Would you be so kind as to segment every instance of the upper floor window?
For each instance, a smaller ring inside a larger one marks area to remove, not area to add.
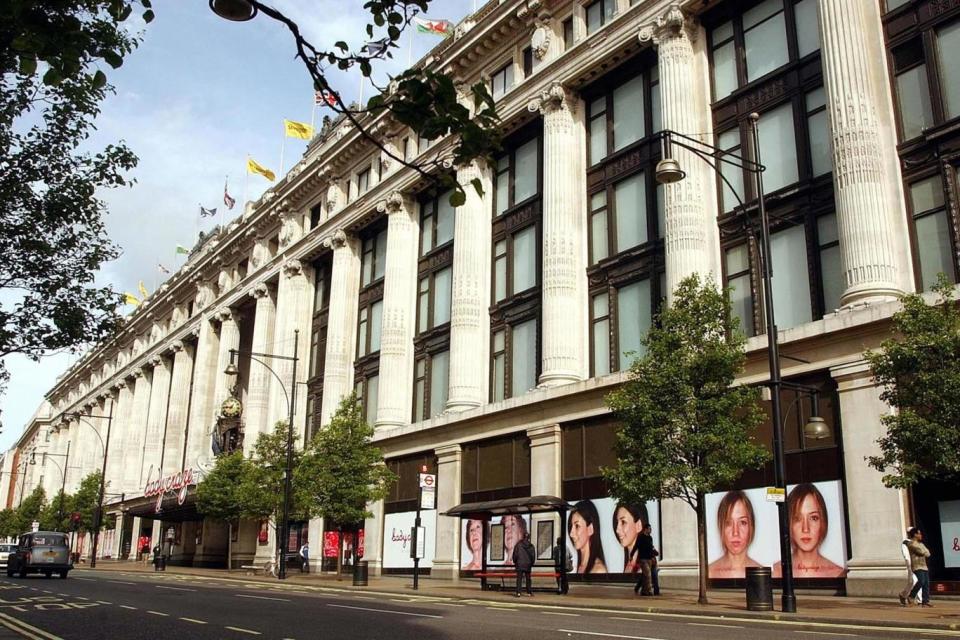
[[[494,217],[499,216],[509,209],[538,194],[539,190],[539,138],[534,138],[497,159],[494,186]]]
[[[387,229],[385,228],[379,232],[364,239],[362,244],[361,273],[361,286],[364,287],[379,279],[383,278],[385,270],[385,263],[387,243]]]
[[[621,150],[661,128],[659,89],[659,79],[657,67],[653,66],[622,82],[604,94],[591,100],[588,106],[589,163],[594,165],[613,153]]]
[[[491,74],[491,96],[496,99],[502,96],[513,86],[514,80],[513,61],[511,60],[504,66]]]
[[[371,168],[369,166],[357,174],[357,196],[361,195],[370,189],[370,184]]]
[[[912,215],[915,251],[914,251],[919,283],[923,290],[928,290],[935,284],[940,273],[945,273],[952,283],[957,281],[951,242],[950,222],[945,205],[945,191],[942,176],[938,174],[912,182],[908,188],[908,198]]]
[[[574,38],[574,31],[573,18],[569,17],[562,22],[562,29],[564,48],[565,51],[570,49],[573,45],[575,41]]]
[[[595,0],[585,6],[587,32],[589,35],[593,33],[613,18],[616,13],[617,4],[617,0]]]
[[[421,202],[421,213],[420,228],[421,232],[420,247],[420,256],[424,256],[433,250],[451,241],[454,235],[454,224],[455,210],[449,203],[450,191],[438,196]]]
[[[764,0],[718,24],[710,30],[714,100],[720,100],[728,96],[738,88],[754,81],[795,60],[802,58],[820,49],[818,30],[816,0]],[[732,4],[731,9],[738,9],[740,5]]]

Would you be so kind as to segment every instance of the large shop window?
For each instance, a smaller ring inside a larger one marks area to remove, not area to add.
[[[604,497],[608,494],[608,490],[601,476],[601,468],[616,466],[615,444],[616,440],[616,424],[608,415],[606,417],[564,425],[562,433],[562,464],[563,498],[569,501]]]
[[[491,339],[491,402],[524,394],[536,386],[539,373],[539,333],[540,243],[540,196],[542,180],[540,169],[541,144],[539,136],[529,129],[515,139],[509,152],[498,158],[494,189],[494,217],[492,234]]]
[[[530,444],[525,432],[521,432],[509,436],[476,442],[462,444],[461,502],[466,503],[530,496]]]
[[[439,415],[445,410],[449,377],[449,348],[453,261],[453,237],[455,209],[449,205],[450,190],[439,195],[428,195],[421,199],[421,244],[418,268],[417,327],[414,343],[415,353],[412,419],[416,422]]]
[[[661,283],[664,266],[663,230],[664,220],[662,189],[654,180],[655,166],[660,157],[659,141],[649,134],[660,130],[657,66],[654,58],[643,55],[584,90],[584,96],[588,106],[588,142],[591,164],[587,174],[589,214],[589,255],[591,376],[597,376],[628,368],[633,354],[641,355],[640,339],[649,328],[664,292]]]
[[[392,513],[416,510],[419,488],[419,474],[425,465],[427,472],[433,474],[437,474],[437,460],[433,450],[412,455],[385,460],[387,468],[397,476],[396,480],[391,486],[387,495],[384,499],[384,513]]]
[[[759,112],[758,134],[766,205],[773,219],[771,240],[774,308],[778,328],[786,329],[817,319],[839,307],[842,281],[836,240],[831,140],[820,64],[816,0],[766,0],[744,4],[727,3],[703,17],[711,38],[715,100],[713,108],[716,147],[747,159],[752,156],[749,114]],[[756,243],[750,222],[756,218],[756,192],[753,174],[726,163],[719,163],[723,178],[717,187],[723,213],[719,216],[725,284],[733,289],[733,310],[747,336],[765,332]],[[751,211],[748,216],[740,202]]]
[[[309,375],[307,383],[307,419],[306,442],[310,439],[319,423],[321,409],[327,337],[332,269],[332,256],[328,255],[314,262],[315,286],[311,338]]]
[[[372,424],[376,421],[379,379],[379,355],[381,343],[385,264],[386,260],[387,230],[384,225],[384,221],[379,221],[374,227],[368,229],[362,234],[361,285],[358,302],[357,338],[354,385],[356,394],[363,408],[368,423]]]
[[[803,60],[820,49],[818,30],[816,0],[763,0],[738,13],[745,3],[726,3],[715,15],[716,24],[709,29],[712,54],[714,100],[723,100],[742,87],[763,78],[794,61]]]
[[[397,477],[384,501],[383,534],[382,548],[383,556],[383,569],[385,573],[412,573],[413,561],[410,557],[410,532],[415,522],[419,489],[419,475],[425,466],[427,473],[438,474],[437,460],[432,450],[407,456],[386,460],[386,465]],[[427,510],[422,512],[421,524],[425,529],[425,554],[419,565],[422,572],[428,572],[434,557],[434,547],[437,535],[437,510]],[[440,483],[453,481],[440,475],[438,479]]]

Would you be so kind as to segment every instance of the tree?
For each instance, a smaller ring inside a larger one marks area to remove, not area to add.
[[[80,520],[77,527],[79,531],[92,531],[94,527],[95,516],[99,503],[100,471],[96,471],[83,478],[76,492],[72,497],[70,508],[70,514],[75,512],[80,514]]]
[[[70,528],[70,520],[72,500],[72,496],[66,494],[62,491],[58,491],[57,495],[48,503],[43,508],[40,514],[39,519],[40,529],[48,531],[68,531]]]
[[[422,176],[454,191],[449,200],[454,207],[464,203],[465,191],[447,167],[465,164],[475,159],[490,159],[500,147],[499,117],[486,84],[481,80],[467,87],[457,83],[449,74],[431,69],[428,65],[416,66],[392,78],[384,86],[378,86],[373,79],[374,64],[392,58],[404,33],[418,14],[426,12],[432,0],[370,0],[363,4],[372,21],[365,25],[366,42],[356,52],[342,39],[326,49],[319,48],[304,38],[295,22],[276,9],[256,0],[248,0],[252,11],[261,13],[285,26],[294,39],[297,58],[303,62],[314,88],[329,98],[325,104],[359,131],[361,135],[385,153],[392,161],[418,171]],[[370,128],[375,118],[387,112],[398,122],[410,128],[420,137],[433,140],[452,133],[458,137],[449,152],[442,157],[409,161],[399,152],[385,144]],[[355,67],[380,93],[370,98],[366,105],[347,105],[331,85],[327,73],[332,69],[347,70]],[[478,193],[483,193],[478,179],[471,184]]]
[[[328,425],[317,432],[307,447],[295,479],[298,485],[298,494],[308,501],[311,510],[325,519],[328,527],[337,525],[338,531],[356,532],[364,519],[372,516],[366,504],[385,498],[396,477],[384,464],[382,452],[372,442],[374,431],[365,419],[355,394],[344,397]]]
[[[8,508],[0,511],[0,537],[10,537],[15,538],[22,533],[17,526],[17,520],[15,510]]]
[[[889,487],[906,488],[923,479],[952,480],[960,478],[960,347],[960,313],[953,292],[953,284],[942,273],[933,289],[938,298],[930,306],[920,294],[908,294],[901,299],[902,309],[892,316],[891,337],[883,342],[879,351],[869,351],[865,354],[877,382],[883,389],[880,397],[897,411],[893,414],[881,416],[881,421],[888,431],[878,440],[880,455],[869,457],[869,464],[884,474],[883,481]]]
[[[284,477],[287,460],[287,421],[277,421],[273,433],[260,433],[251,455],[247,472],[242,474],[242,478],[238,488],[238,495],[246,516],[253,518],[269,518],[278,523],[283,510],[284,492]],[[293,479],[289,512],[291,518],[307,519],[311,514],[303,500],[297,494]],[[296,449],[298,436],[293,435],[291,466],[295,480],[302,453]]]
[[[658,320],[641,342],[646,351],[631,364],[628,382],[605,398],[621,424],[616,436],[617,465],[602,472],[615,498],[634,503],[654,499],[681,499],[695,511],[697,520],[699,569],[699,604],[707,604],[706,587],[707,573],[705,495],[730,485],[746,470],[761,466],[770,456],[764,447],[753,442],[754,431],[762,420],[756,388],[734,385],[736,375],[742,371],[745,361],[745,339],[735,318],[731,318],[729,297],[695,275],[685,278],[676,288],[673,303],[659,314]]]
[[[95,192],[129,184],[123,173],[135,166],[136,157],[121,143],[93,153],[79,150],[93,129],[102,101],[111,90],[103,66],[118,67],[139,42],[123,25],[138,4],[144,7],[143,20],[149,22],[153,17],[149,0],[63,0],[54,3],[35,0],[6,0],[0,4],[0,204],[0,358],[0,394],[9,375],[2,358],[15,352],[36,360],[53,350],[76,349],[111,334],[118,325],[116,309],[121,297],[109,288],[95,285],[94,274],[104,262],[118,255],[106,235],[102,218],[106,208]]]
[[[242,450],[237,450],[231,453],[217,456],[214,466],[203,478],[197,487],[197,511],[205,516],[228,522],[247,516],[245,506],[241,498],[240,488],[250,471],[250,462],[244,458]]]
[[[37,486],[32,493],[22,499],[20,504],[15,511],[15,522],[17,530],[21,533],[30,531],[32,527],[32,523],[39,520],[44,508],[46,504],[46,496],[45,491],[42,486]]]

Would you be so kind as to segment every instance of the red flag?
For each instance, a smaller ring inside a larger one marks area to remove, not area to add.
[[[323,105],[334,106],[338,103],[335,94],[324,91],[315,91],[315,105]]]
[[[225,181],[224,192],[224,203],[227,207],[227,208],[232,210],[235,204],[235,199],[228,194],[227,185]]]

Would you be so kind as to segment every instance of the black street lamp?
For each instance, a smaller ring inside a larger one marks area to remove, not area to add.
[[[256,16],[258,12],[257,6],[247,0],[209,0],[209,6],[213,12],[220,17],[228,20],[241,22],[250,20]]]
[[[760,251],[761,271],[764,293],[764,306],[770,378],[766,385],[771,391],[771,417],[773,424],[774,468],[775,484],[785,498],[786,489],[783,426],[781,415],[780,390],[786,386],[810,394],[813,400],[813,411],[810,419],[804,427],[804,436],[814,439],[822,439],[829,436],[829,430],[817,411],[819,389],[787,382],[781,379],[778,337],[773,304],[769,217],[765,205],[762,175],[766,168],[761,164],[758,126],[759,114],[753,112],[749,117],[751,136],[752,157],[748,159],[707,144],[693,137],[668,130],[661,132],[662,156],[656,167],[656,180],[662,184],[672,184],[684,179],[686,175],[679,163],[671,156],[671,147],[675,145],[688,150],[708,164],[730,189],[742,209],[747,209],[736,190],[723,174],[720,163],[725,163],[745,170],[753,175],[760,219],[761,234]],[[794,590],[789,520],[785,499],[777,503],[782,571],[782,612],[796,612],[796,598]]]
[[[113,404],[111,401],[109,411],[107,416],[88,414],[83,414],[76,412],[63,414],[63,417],[76,418],[79,422],[86,423],[97,435],[103,448],[103,456],[97,508],[94,514],[93,533],[93,539],[91,547],[91,555],[90,568],[96,568],[96,559],[102,516],[105,487],[105,476],[112,422]],[[84,418],[107,419],[107,429],[106,442],[101,438],[98,430]]]
[[[288,406],[287,436],[282,519],[277,529],[277,550],[280,558],[278,573],[278,579],[282,580],[286,578],[286,563],[285,553],[288,536],[292,467],[293,429],[297,385],[296,381],[298,357],[298,346],[299,330],[294,329],[293,357],[282,355],[230,349],[230,361],[223,374],[236,376],[239,372],[235,362],[237,356],[243,356],[262,365],[275,377],[284,393]],[[283,381],[274,369],[258,358],[265,358],[288,361],[292,362],[291,389],[289,394]]]
[[[62,480],[58,513],[57,527],[62,522],[63,516],[63,505],[65,490],[66,471],[69,467],[69,457],[71,441],[67,441],[66,454],[59,454],[43,452],[42,464],[44,466],[48,457],[65,457],[64,467],[61,467],[55,460],[51,460],[57,467],[61,474]]]

